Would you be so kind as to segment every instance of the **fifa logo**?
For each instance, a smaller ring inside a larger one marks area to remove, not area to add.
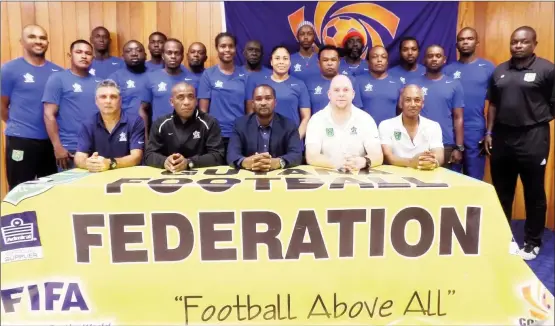
[[[11,225],[7,226],[1,228],[2,237],[6,245],[19,243],[32,241],[36,240],[34,237],[34,231],[32,223],[25,223],[21,218],[16,218],[11,221]]]
[[[364,2],[349,4],[332,11],[332,7],[337,3],[342,4],[341,2],[325,2],[321,1],[316,5],[313,22],[316,34],[316,41],[322,44],[333,45],[341,48],[343,39],[349,32],[354,31],[361,33],[364,37],[363,41],[365,45],[362,52],[362,57],[366,57],[366,52],[373,46],[384,45],[382,37],[378,31],[372,26],[379,25],[381,30],[385,29],[391,38],[395,38],[399,24],[400,18],[392,12],[379,5],[372,3]],[[299,24],[305,20],[305,8],[304,6],[288,16],[289,26],[296,37],[296,29]]]

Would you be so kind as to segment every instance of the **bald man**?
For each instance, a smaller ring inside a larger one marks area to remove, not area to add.
[[[110,50],[111,38],[110,33],[104,26],[98,26],[91,31],[90,40],[94,50],[94,57],[90,68],[89,73],[99,78],[106,79],[113,72],[125,66],[124,60],[119,57],[110,56]]]
[[[189,67],[189,69],[199,80],[205,69],[205,63],[207,60],[207,52],[206,47],[203,43],[199,42],[193,42],[189,47],[187,53],[187,60]]]
[[[203,167],[223,165],[225,161],[223,140],[218,122],[206,113],[197,109],[197,101],[195,89],[192,85],[182,82],[173,85],[171,91],[170,103],[174,111],[157,119],[152,126],[145,154],[145,163],[150,166],[164,169],[171,172],[178,172]]]
[[[2,119],[6,125],[6,163],[8,184],[11,190],[20,183],[53,174],[57,172],[56,162],[53,148],[46,131],[43,116],[43,106],[41,100],[47,80],[53,74],[64,69],[45,59],[45,55],[49,44],[48,35],[42,27],[37,25],[27,25],[22,29],[20,43],[23,48],[23,56],[8,62],[1,67],[1,113]]]
[[[378,129],[374,120],[370,115],[352,104],[355,94],[350,78],[340,74],[332,79],[328,93],[330,103],[322,110],[313,115],[309,121],[306,134],[306,159],[308,164],[348,172],[381,165],[383,161],[383,155],[380,143]]]
[[[488,111],[486,136],[484,140],[486,152],[491,155],[491,169],[492,181],[506,216],[510,222],[517,179],[519,175],[523,184],[526,215],[524,246],[520,253],[524,260],[533,260],[539,254],[546,216],[545,170],[547,163],[551,138],[549,124],[555,114],[555,110],[553,93],[555,80],[555,70],[552,62],[536,56],[534,52],[537,44],[536,31],[528,26],[521,26],[512,33],[510,40],[511,59],[499,65],[495,70],[489,84],[488,97],[490,104]]]
[[[392,165],[425,170],[432,170],[442,166],[444,159],[442,133],[440,125],[436,122],[421,116],[420,113],[424,104],[424,96],[421,88],[416,85],[412,84],[404,87],[401,93],[400,100],[401,114],[393,118],[385,120],[379,124],[379,131],[385,162]]]

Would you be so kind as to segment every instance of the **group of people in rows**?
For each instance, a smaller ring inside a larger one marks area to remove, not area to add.
[[[195,41],[186,50],[182,43],[159,32],[151,33],[147,47],[152,58],[147,62],[145,46],[133,39],[123,45],[122,58],[109,55],[110,33],[104,26],[93,29],[89,40],[75,40],[70,47],[71,67],[66,70],[44,58],[49,44],[45,30],[37,25],[26,26],[22,32],[23,56],[2,65],[1,114],[7,125],[6,165],[9,187],[74,166],[96,172],[144,164],[177,172],[184,170],[225,164],[255,171],[267,171],[295,166],[303,163],[348,172],[376,166],[383,163],[429,170],[442,166],[481,180],[484,174],[485,154],[491,155],[492,180],[506,215],[510,220],[517,175],[521,176],[524,185],[527,216],[526,242],[520,253],[526,259],[534,259],[539,252],[546,211],[544,179],[550,139],[548,122],[554,117],[554,71],[552,63],[535,55],[536,32],[528,25],[515,29],[510,38],[511,59],[495,68],[491,62],[477,57],[478,35],[474,29],[465,27],[456,36],[459,60],[446,65],[444,49],[438,45],[427,46],[423,54],[423,66],[419,62],[421,50],[417,39],[405,37],[399,41],[400,65],[389,69],[387,51],[382,45],[369,48],[366,58],[361,57],[366,41],[362,34],[352,30],[344,38],[341,50],[329,44],[316,49],[314,25],[305,21],[296,29],[300,50],[292,55],[284,45],[271,49],[271,70],[262,64],[264,50],[259,40],[248,41],[243,52],[246,63],[243,67],[235,65],[236,38],[230,33],[219,33],[214,40],[219,62],[206,69],[206,45]],[[490,107],[485,119],[486,99]]]

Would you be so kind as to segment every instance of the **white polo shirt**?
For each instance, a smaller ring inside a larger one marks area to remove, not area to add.
[[[413,141],[402,123],[402,114],[393,118],[382,121],[379,126],[379,131],[381,144],[390,146],[394,155],[404,158],[411,158],[419,153],[436,148],[443,148],[442,132],[439,123],[424,117],[420,115],[418,129]]]
[[[372,144],[379,144],[379,134],[377,126],[373,118],[366,112],[352,105],[351,110],[351,117],[341,125],[336,124],[331,115],[332,110],[329,103],[325,108],[313,115],[308,122],[305,141],[306,147],[310,146],[317,149],[335,164],[339,166],[347,155],[364,156],[368,154],[368,151]]]

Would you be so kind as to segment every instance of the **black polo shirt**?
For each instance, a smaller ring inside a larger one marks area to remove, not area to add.
[[[554,88],[554,81],[555,75],[554,64],[544,59],[534,55],[524,66],[516,66],[512,59],[501,64],[495,69],[489,84],[488,93],[488,99],[497,109],[496,113],[495,124],[499,124],[514,127],[526,127],[548,122],[553,119],[553,105],[552,100]]]

